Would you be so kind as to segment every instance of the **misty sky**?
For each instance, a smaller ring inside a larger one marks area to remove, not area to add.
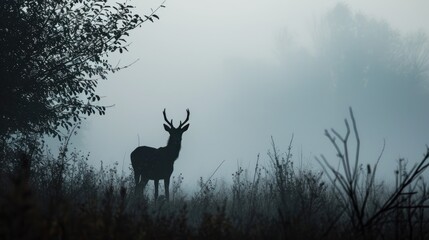
[[[130,167],[129,153],[138,145],[138,135],[141,145],[156,147],[165,146],[169,134],[163,130],[162,110],[166,107],[168,116],[177,123],[186,117],[186,107],[191,110],[190,127],[183,137],[181,154],[175,164],[174,176],[182,173],[188,186],[196,186],[198,177],[208,178],[220,163],[226,161],[214,177],[229,180],[238,165],[252,170],[259,152],[263,161],[268,162],[266,154],[273,136],[279,149],[284,152],[294,133],[293,151],[296,166],[301,163],[309,168],[319,169],[314,156],[323,153],[334,163],[336,159],[327,138],[323,135],[324,129],[333,127],[341,132],[345,130],[343,119],[348,116],[348,106],[352,106],[356,117],[362,143],[362,163],[373,163],[386,139],[386,148],[382,159],[383,175],[391,175],[397,158],[404,157],[412,163],[421,157],[429,140],[429,115],[427,104],[429,97],[427,72],[421,71],[416,74],[412,71],[416,59],[423,59],[413,47],[415,39],[429,33],[429,2],[424,0],[401,1],[397,0],[362,0],[346,1],[347,5],[337,5],[339,1],[235,0],[191,0],[171,1],[164,3],[167,7],[157,12],[161,19],[131,32],[129,52],[112,58],[112,61],[125,65],[139,60],[130,67],[112,75],[107,81],[101,82],[97,90],[106,105],[114,105],[105,116],[90,116],[83,127],[74,143],[91,154],[93,164],[119,162],[119,169]],[[147,14],[162,1],[130,1],[137,6],[136,13]]]

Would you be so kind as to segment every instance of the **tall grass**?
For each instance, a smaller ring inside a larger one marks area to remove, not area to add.
[[[325,132],[337,153],[331,161],[323,155],[317,158],[322,168],[318,170],[296,167],[293,151],[293,136],[285,152],[280,151],[272,138],[271,150],[265,155],[258,155],[256,164],[250,169],[239,167],[231,175],[231,185],[219,179],[201,177],[197,182],[198,190],[193,193],[184,192],[181,187],[184,175],[173,176],[170,202],[160,199],[155,203],[148,192],[142,196],[135,196],[133,178],[118,171],[118,164],[107,166],[102,163],[97,167],[87,164],[90,156],[76,149],[71,149],[66,139],[56,157],[45,149],[43,141],[31,136],[23,136],[1,141],[0,194],[0,239],[245,239],[412,239],[429,239],[429,221],[427,207],[429,195],[429,188],[421,173],[428,168],[429,148],[416,166],[410,167],[402,160],[398,160],[398,168],[395,174],[396,184],[388,185],[376,182],[377,162],[371,166],[360,161],[360,140],[354,115],[350,109],[351,126],[345,119],[346,132],[343,136],[335,130]],[[332,160],[339,160],[339,169],[332,166]],[[356,137],[353,146],[350,141],[351,136]]]
[[[384,150],[384,146],[374,165],[367,164],[365,169],[360,161],[360,140],[357,128],[357,124],[351,108],[349,108],[352,130],[347,119],[345,119],[346,132],[343,136],[334,129],[325,130],[325,134],[335,149],[340,164],[339,169],[335,169],[324,155],[315,158],[322,166],[334,188],[334,193],[337,198],[342,210],[347,216],[347,223],[353,234],[360,237],[372,239],[386,237],[390,239],[414,239],[416,235],[423,239],[428,233],[422,226],[428,226],[424,214],[429,205],[425,205],[429,197],[426,184],[421,175],[429,166],[429,147],[427,147],[422,159],[407,172],[400,160],[396,174],[396,184],[393,190],[382,195],[378,194],[383,191],[383,185],[375,183],[375,178],[379,161]],[[352,148],[349,140],[353,133],[356,147]]]

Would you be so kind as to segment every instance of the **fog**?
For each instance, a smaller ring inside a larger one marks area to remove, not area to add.
[[[324,135],[324,129],[333,127],[341,132],[345,133],[344,118],[348,117],[348,106],[352,107],[356,118],[361,140],[361,163],[375,163],[385,140],[386,146],[381,162],[380,175],[383,179],[391,178],[398,158],[403,156],[411,164],[420,159],[429,141],[429,115],[427,103],[429,99],[428,56],[429,2],[422,0],[407,1],[391,0],[368,1],[356,0],[340,4],[336,1],[237,0],[229,1],[184,0],[165,2],[166,7],[158,12],[160,20],[153,23],[147,22],[140,28],[131,32],[129,52],[111,57],[111,61],[124,65],[134,63],[129,67],[111,75],[107,81],[100,82],[97,92],[105,105],[112,105],[105,116],[90,116],[84,122],[74,144],[84,151],[90,152],[90,161],[97,166],[102,160],[104,164],[119,163],[119,169],[129,173],[130,162],[129,155],[139,144],[154,147],[166,146],[168,133],[164,131],[162,111],[165,107],[168,115],[176,124],[186,118],[186,108],[190,109],[190,129],[183,134],[182,147],[173,175],[183,174],[186,187],[195,187],[199,177],[208,178],[221,162],[225,161],[213,177],[229,181],[237,166],[252,169],[259,153],[263,162],[268,162],[267,152],[273,137],[279,150],[286,151],[292,135],[295,166],[320,169],[313,156],[324,154],[333,163],[337,162],[332,147]],[[135,13],[146,14],[162,2],[158,1],[132,1],[136,6]]]

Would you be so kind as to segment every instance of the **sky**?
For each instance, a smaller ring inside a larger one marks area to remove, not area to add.
[[[112,62],[131,66],[109,76],[107,81],[100,82],[97,92],[105,105],[113,105],[104,116],[91,116],[84,123],[74,143],[81,149],[90,153],[90,160],[94,165],[119,163],[119,169],[129,173],[130,161],[129,155],[138,145],[161,147],[166,145],[168,134],[164,129],[162,111],[166,107],[168,117],[178,123],[186,118],[186,108],[190,109],[190,128],[183,136],[181,153],[175,164],[174,176],[182,173],[186,189],[196,187],[199,178],[207,179],[224,160],[222,165],[212,178],[230,181],[238,166],[252,170],[259,153],[261,162],[269,164],[267,152],[271,147],[271,136],[280,152],[285,152],[293,135],[292,153],[295,165],[318,171],[320,167],[313,157],[324,154],[334,165],[337,161],[332,146],[324,135],[324,129],[336,128],[341,133],[345,132],[344,118],[350,117],[348,107],[352,106],[357,122],[361,142],[361,162],[373,164],[379,155],[385,140],[386,146],[381,161],[380,179],[390,181],[397,159],[403,157],[412,164],[420,159],[429,141],[429,114],[425,103],[429,96],[427,71],[416,76],[397,69],[412,69],[403,62],[413,62],[416,58],[409,49],[396,54],[396,49],[416,46],[405,39],[414,39],[418,32],[428,35],[429,2],[424,0],[401,1],[397,0],[355,0],[342,2],[330,0],[313,1],[307,0],[215,0],[169,0],[157,14],[160,18],[153,23],[148,22],[131,32],[129,52],[110,57]],[[142,0],[129,2],[136,6],[135,12],[142,15],[147,14],[163,1]],[[353,38],[353,32],[347,30],[350,15],[360,24],[356,31],[361,38]],[[402,78],[416,78],[405,83]]]

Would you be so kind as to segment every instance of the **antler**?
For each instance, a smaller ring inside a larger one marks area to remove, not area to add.
[[[173,123],[173,119],[170,120],[172,121],[168,121],[166,114],[166,110],[164,107],[163,113],[164,119],[168,125],[172,128],[174,128]]]
[[[182,126],[184,125],[188,122],[190,114],[190,113],[189,109],[185,110],[187,111],[187,115],[186,119],[182,124],[181,120],[178,128],[184,127]]]

